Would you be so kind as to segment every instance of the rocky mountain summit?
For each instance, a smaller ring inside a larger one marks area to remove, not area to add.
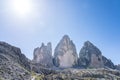
[[[79,55],[79,61],[78,59],[79,66],[81,66],[85,68],[85,67],[88,68],[108,68],[115,69],[115,66],[111,60],[106,58],[107,57],[103,56],[101,51],[94,45],[90,42],[88,41],[87,40],[84,44],[84,45],[81,49]]]
[[[73,66],[77,65],[77,60],[78,58],[75,45],[74,44],[66,34],[64,37],[63,35],[63,37],[58,44],[55,49],[54,56],[54,62],[55,66],[63,68],[73,67]]]
[[[0,42],[0,80],[120,80],[120,65],[114,65],[114,64],[111,60],[106,58],[98,48],[89,41],[86,41],[81,49],[79,53],[79,58],[78,56],[75,45],[68,35],[65,35],[60,41],[55,48],[53,56],[52,55],[52,45],[50,42],[46,45],[45,46],[43,42],[41,46],[42,47],[35,48],[33,54],[33,60],[29,60],[21,51],[20,49],[9,44],[4,42]]]
[[[105,65],[103,63],[102,54],[100,50],[90,42],[88,41],[87,40],[84,44],[84,45],[80,51],[79,56],[79,65],[85,67],[99,68],[101,68]]]
[[[33,57],[34,55],[33,61],[34,63],[38,63],[43,65],[46,66],[50,67],[54,65],[53,64],[52,58],[53,60],[52,55],[52,46],[50,42],[49,42],[46,47],[43,42],[40,48],[39,47],[34,49]]]

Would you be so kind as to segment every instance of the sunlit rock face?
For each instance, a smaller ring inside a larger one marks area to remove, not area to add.
[[[43,42],[40,48],[39,47],[35,49],[34,50],[34,55],[33,53],[34,59],[33,57],[33,62],[41,64],[45,66],[49,66],[49,67],[53,66],[52,55],[52,48],[51,43],[49,43],[46,45],[45,46]]]
[[[63,68],[73,67],[73,66],[77,65],[77,60],[78,58],[75,45],[74,44],[72,41],[73,40],[69,40],[71,39],[67,36],[69,35],[67,35],[63,36],[63,37],[58,44],[55,49],[54,54],[54,62],[55,66]]]
[[[80,51],[79,56],[79,61],[78,61],[80,66],[87,67],[95,68],[99,68],[104,67],[102,56],[101,51],[95,46],[90,42],[88,41],[87,40],[84,44],[84,45]]]

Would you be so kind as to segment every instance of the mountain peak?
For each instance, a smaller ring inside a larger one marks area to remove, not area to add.
[[[63,38],[64,39],[69,39],[69,36],[68,35],[64,35]]]
[[[43,42],[40,48],[36,48],[35,47],[34,52],[33,55],[34,53],[33,62],[38,63],[47,67],[49,66],[53,66],[52,59],[52,46],[50,42],[48,44],[47,42],[47,46],[46,44],[45,46]]]
[[[79,56],[79,58],[77,54],[75,45],[69,37],[68,35],[64,35],[60,41],[57,45],[54,52],[54,56],[52,56],[52,46],[51,42],[47,43],[47,45],[46,46],[43,42],[40,47],[35,48],[34,53],[33,52],[34,57],[32,61],[27,58],[26,58],[24,54],[22,54],[20,49],[11,45],[7,43],[3,42],[0,41],[0,70],[1,68],[0,75],[0,80],[2,77],[2,80],[11,79],[11,80],[16,79],[14,80],[18,79],[20,80],[24,78],[26,80],[30,80],[31,77],[32,77],[32,80],[35,78],[36,80],[36,78],[32,76],[31,75],[31,72],[35,72],[38,76],[42,74],[44,76],[45,74],[45,78],[43,79],[47,79],[49,80],[52,76],[52,78],[58,73],[59,79],[61,71],[62,70],[63,73],[62,74],[66,73],[70,75],[66,79],[72,79],[80,77],[80,75],[76,76],[78,73],[79,71],[81,75],[81,71],[87,71],[86,74],[87,75],[90,77],[86,68],[92,68],[96,68],[97,71],[91,71],[90,75],[92,74],[99,75],[95,72],[99,71],[101,72],[99,69],[100,68],[104,68],[109,69],[109,68],[113,71],[112,69],[115,69],[120,70],[120,65],[116,65],[116,67],[112,61],[103,56],[100,50],[89,41],[84,42],[84,44],[80,51]],[[119,77],[120,75],[117,70],[117,75],[116,72],[112,72],[113,74],[114,75]],[[111,79],[111,75],[110,77],[110,80],[111,80],[114,79],[114,78]],[[99,74],[101,75],[99,76],[104,75],[106,74]],[[66,68],[70,68],[69,69],[65,69]],[[75,70],[77,70],[77,74],[76,72]],[[65,68],[64,69],[60,69],[63,68]],[[109,72],[108,70],[107,73]],[[72,75],[74,74],[75,76]],[[81,77],[82,79],[82,74]],[[72,70],[71,68],[72,66]],[[90,69],[92,70],[94,69]],[[111,72],[109,73],[111,74]],[[57,79],[56,77],[55,79]],[[82,68],[84,69],[81,69]],[[80,69],[82,70],[79,70]],[[66,72],[63,72],[64,71]],[[103,70],[102,72],[103,73]],[[70,74],[69,73],[70,71]],[[93,73],[94,72],[96,73]],[[10,73],[12,74],[9,74]],[[6,76],[7,75],[9,76]]]
[[[72,67],[77,64],[77,58],[78,58],[75,45],[74,44],[70,39],[68,35],[64,35],[63,37],[56,47],[54,52],[56,52],[54,54],[55,58],[54,62],[55,60],[54,64],[59,67],[65,68],[70,67]]]
[[[69,36],[68,35],[64,35],[61,40],[60,43],[65,44],[69,44],[71,41]]]
[[[85,41],[84,44],[84,46],[88,47],[93,46],[95,46],[89,41]]]
[[[103,67],[102,54],[100,50],[89,41],[86,41],[84,44],[84,45],[80,51],[79,55],[80,59],[79,63],[80,62],[79,64],[86,67],[90,67],[99,68]]]
[[[45,45],[42,41],[41,47],[44,47]]]

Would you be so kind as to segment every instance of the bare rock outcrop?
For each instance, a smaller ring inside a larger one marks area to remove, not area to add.
[[[52,51],[52,47],[50,42],[46,45],[48,46],[44,45],[44,44],[43,42],[40,48],[39,47],[35,49],[34,48],[34,52],[33,57],[34,55],[33,62],[36,63],[37,63],[47,67],[52,67],[53,65]]]
[[[120,64],[116,65],[115,64],[116,69],[120,71]]]
[[[79,56],[79,60],[78,61],[80,66],[85,67],[98,68],[104,67],[102,56],[102,54],[100,50],[90,42],[88,41],[87,40],[84,44],[84,45],[80,51]]]
[[[49,43],[46,45],[45,46],[43,42],[40,48],[36,48],[34,51],[34,57],[32,61],[27,58],[26,57],[24,54],[22,54],[20,49],[11,45],[7,43],[3,42],[0,41],[0,80],[41,80],[55,80],[53,79],[61,80],[66,79],[64,80],[83,79],[97,79],[101,80],[102,79],[107,80],[105,79],[115,80],[119,80],[120,78],[120,65],[114,65],[114,64],[111,60],[104,57],[99,49],[90,42],[88,41],[85,42],[84,45],[80,51],[79,55],[79,59],[76,50],[76,48],[74,44],[66,34],[60,41],[55,49],[54,54],[54,59],[52,56],[52,48],[51,43]],[[82,67],[85,68],[83,69],[78,69]],[[85,69],[86,68],[90,68],[89,69]]]
[[[54,54],[54,62],[55,66],[63,68],[73,67],[77,65],[77,61],[78,57],[76,50],[76,48],[73,42],[72,43],[72,39],[71,41],[68,35],[66,35],[64,36],[63,37],[58,44],[55,49]]]
[[[0,79],[3,80],[30,80],[30,69],[31,71],[30,66],[30,60],[26,58],[24,54],[22,54],[20,49],[16,47],[12,46],[7,43],[3,42],[0,42]]]
[[[109,59],[108,59],[104,56],[102,56],[103,61],[105,69],[106,68],[116,69],[115,68],[115,66],[113,62]]]

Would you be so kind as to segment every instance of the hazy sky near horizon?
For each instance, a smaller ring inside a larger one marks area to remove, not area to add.
[[[34,58],[33,57],[33,52],[34,48],[39,47],[40,47],[43,41],[46,45],[48,41],[49,42],[52,42],[53,50],[62,37],[63,35],[67,34],[75,44],[77,49],[78,54],[80,50],[83,45],[84,42],[88,40],[98,47],[101,51],[103,55],[110,59],[116,64],[120,64],[120,0],[20,0],[24,2],[14,3],[17,5],[13,5],[15,0],[0,0],[0,41],[4,41],[8,43],[17,47],[21,48],[22,52],[23,53],[30,59]]]

